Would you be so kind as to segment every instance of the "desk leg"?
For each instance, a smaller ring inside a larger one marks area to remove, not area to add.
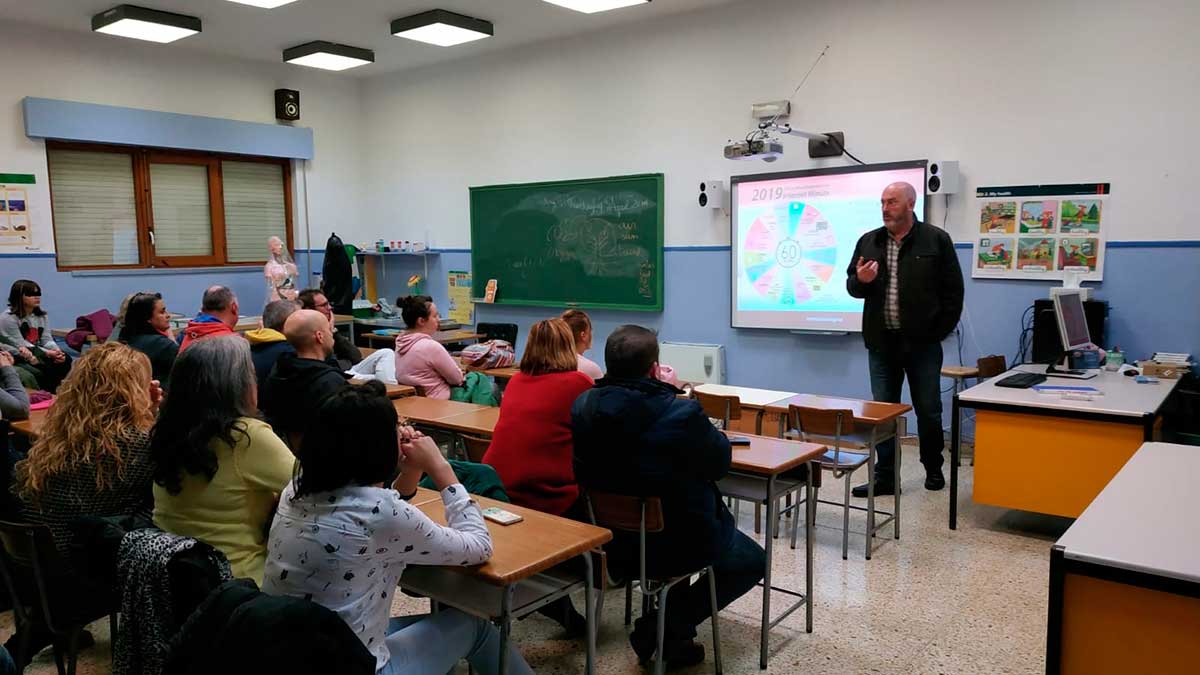
[[[806,615],[806,633],[813,633],[813,603],[814,569],[815,503],[813,480],[814,473],[821,470],[815,462],[809,461],[806,479],[806,523],[805,527],[806,545],[806,589],[805,593]]]
[[[586,640],[586,675],[593,675],[594,669],[596,642],[596,633],[598,621],[592,584],[593,578],[593,565],[590,552],[586,552],[582,555],[585,565],[585,596]]]
[[[900,415],[896,420],[896,432],[894,460],[895,493],[894,500],[894,537],[897,541],[900,537],[901,492],[900,487],[902,448],[902,439],[907,435],[907,415]]]
[[[765,409],[759,409],[756,414],[755,429],[755,435],[762,435],[762,425],[765,412]]]
[[[511,623],[511,604],[514,587],[510,585],[504,588],[501,598],[501,613],[499,631],[500,635],[499,646],[499,658],[498,669],[499,675],[507,675],[509,658],[508,654]]]
[[[951,459],[951,473],[949,497],[950,501],[949,508],[949,529],[956,530],[957,526],[957,510],[958,486],[961,437],[961,412],[958,393],[952,398]]]
[[[768,659],[770,621],[770,607],[772,580],[774,525],[778,506],[775,494],[775,484],[776,476],[771,475],[767,479],[766,493],[767,497],[766,520],[767,526],[763,528],[765,543],[766,564],[763,582],[763,601],[761,631],[760,660],[760,669],[766,670]]]

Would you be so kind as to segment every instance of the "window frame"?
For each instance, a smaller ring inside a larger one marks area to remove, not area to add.
[[[47,166],[49,167],[49,152],[56,150],[129,154],[134,184],[134,195],[139,261],[134,264],[65,265],[57,255],[59,231],[54,216],[54,186],[48,170],[52,227],[56,253],[56,267],[60,271],[160,269],[165,270],[210,267],[251,267],[265,265],[267,257],[257,261],[231,262],[227,259],[222,161],[250,162],[278,165],[281,169],[287,251],[294,257],[293,173],[291,160],[284,158],[122,145],[46,140]],[[204,165],[208,168],[209,201],[213,248],[212,255],[184,256],[158,256],[151,242],[151,234],[154,228],[150,170],[151,163]]]

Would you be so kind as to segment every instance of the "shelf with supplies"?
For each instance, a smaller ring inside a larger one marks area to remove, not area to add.
[[[429,258],[440,256],[439,252],[429,250],[415,251],[385,251],[361,250],[356,253],[356,258],[362,257],[358,262],[366,298],[373,301],[380,296],[380,291],[387,275],[387,268],[386,257],[400,257],[419,258],[423,266],[423,280],[429,280]]]

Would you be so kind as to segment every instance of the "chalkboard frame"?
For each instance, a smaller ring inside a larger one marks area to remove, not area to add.
[[[664,305],[664,254],[665,246],[664,173],[645,173],[615,176],[469,187],[469,196],[481,192],[551,188],[569,188],[592,187],[602,184],[650,179],[655,181],[656,211],[656,233],[658,245],[653,253],[657,265],[654,283],[655,296],[653,304],[639,304],[615,302],[564,302],[557,300],[541,300],[533,298],[505,298],[503,284],[493,304],[524,306],[565,307],[573,308],[656,312],[662,312]],[[488,280],[477,275],[477,227],[479,223],[476,212],[475,200],[469,197],[471,234],[471,260],[474,302],[483,303],[483,294]]]

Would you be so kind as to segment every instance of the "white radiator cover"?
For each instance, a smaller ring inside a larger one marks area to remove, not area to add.
[[[681,382],[722,384],[726,382],[725,352],[723,345],[668,342],[661,342],[659,363],[672,366]]]

